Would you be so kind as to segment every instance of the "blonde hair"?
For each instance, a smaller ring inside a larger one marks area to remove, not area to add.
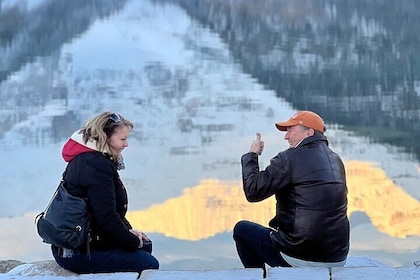
[[[87,121],[85,125],[81,128],[80,132],[83,136],[83,140],[85,144],[89,141],[95,142],[98,150],[102,152],[110,155],[112,160],[116,162],[118,159],[118,153],[111,148],[107,140],[115,133],[116,129],[125,126],[133,128],[133,123],[130,121],[124,118],[121,114],[107,111],[100,114]]]

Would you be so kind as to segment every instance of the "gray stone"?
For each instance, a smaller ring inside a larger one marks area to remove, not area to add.
[[[127,280],[134,280],[138,278],[138,273],[132,272],[110,273],[82,274],[77,274],[69,271],[62,268],[53,260],[47,260],[38,262],[23,264],[17,266],[6,274],[2,275],[5,277],[0,276],[0,279],[28,279],[34,277],[37,279],[66,279],[91,280],[106,280],[110,279]]]
[[[47,261],[42,261],[36,262],[29,264],[28,263],[26,267],[19,267],[22,269],[19,273],[19,275],[24,276],[30,277],[35,276],[47,276],[45,275],[52,276],[73,276],[78,275],[62,268],[53,260],[45,260]]]
[[[0,273],[6,273],[12,269],[20,265],[24,264],[23,262],[16,260],[3,260],[1,261],[0,262]]]

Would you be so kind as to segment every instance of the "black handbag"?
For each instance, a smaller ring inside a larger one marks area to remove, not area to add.
[[[45,243],[51,244],[61,248],[76,249],[82,246],[86,242],[88,246],[90,219],[87,202],[87,198],[84,198],[71,195],[65,188],[65,181],[62,180],[47,206],[45,210],[36,216],[36,224],[38,233]]]

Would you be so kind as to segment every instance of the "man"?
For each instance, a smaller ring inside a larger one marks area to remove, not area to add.
[[[349,223],[347,215],[347,190],[344,166],[339,156],[328,147],[328,141],[324,135],[325,129],[324,123],[320,116],[310,111],[299,111],[287,121],[274,124],[281,131],[287,131],[284,138],[289,142],[290,147],[271,159],[269,166],[263,171],[259,171],[258,156],[263,152],[264,144],[259,133],[251,145],[249,152],[241,157],[244,194],[249,202],[259,202],[275,194],[276,200],[276,215],[269,223],[270,228],[248,221],[240,221],[235,226],[233,234],[239,256],[245,268],[263,268],[265,273],[265,263],[271,266],[300,266],[339,267],[345,264],[349,249]]]

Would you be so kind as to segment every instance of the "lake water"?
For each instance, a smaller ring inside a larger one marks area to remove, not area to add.
[[[71,2],[32,1],[25,6],[23,1],[0,1],[1,44],[0,71],[1,180],[0,191],[0,259],[16,259],[29,262],[51,258],[48,246],[36,235],[34,218],[46,205],[66,165],[61,157],[61,148],[66,139],[90,117],[105,110],[120,112],[134,123],[134,129],[124,154],[126,169],[120,173],[129,193],[129,219],[134,226],[148,233],[154,242],[154,251],[163,269],[216,269],[242,267],[237,256],[231,230],[238,220],[247,219],[266,225],[274,212],[274,200],[251,204],[246,201],[241,190],[240,156],[247,152],[256,132],[261,132],[266,148],[259,160],[263,169],[272,157],[288,147],[283,134],[275,129],[274,123],[288,118],[297,110],[314,108],[325,114],[327,133],[331,148],[340,154],[346,165],[349,191],[349,215],[351,223],[351,256],[367,255],[393,266],[410,265],[420,258],[420,168],[417,151],[411,140],[420,133],[416,127],[401,123],[406,139],[386,124],[381,127],[366,121],[364,126],[381,132],[381,138],[374,137],[358,126],[361,117],[350,120],[355,108],[336,105],[326,112],[332,97],[321,94],[308,96],[300,101],[276,90],[275,82],[264,82],[260,75],[266,68],[249,67],[250,57],[241,59],[223,32],[219,33],[193,18],[193,14],[168,1],[86,1],[83,5]],[[381,108],[397,108],[384,97],[382,106],[368,108],[366,115],[380,115],[387,119]],[[415,107],[394,112],[409,112],[418,123],[417,99],[413,98]],[[400,92],[388,92],[392,100],[398,100]],[[419,83],[420,79],[412,74],[413,84]],[[419,96],[418,88],[413,88],[415,96]],[[386,130],[394,137],[385,138]]]

